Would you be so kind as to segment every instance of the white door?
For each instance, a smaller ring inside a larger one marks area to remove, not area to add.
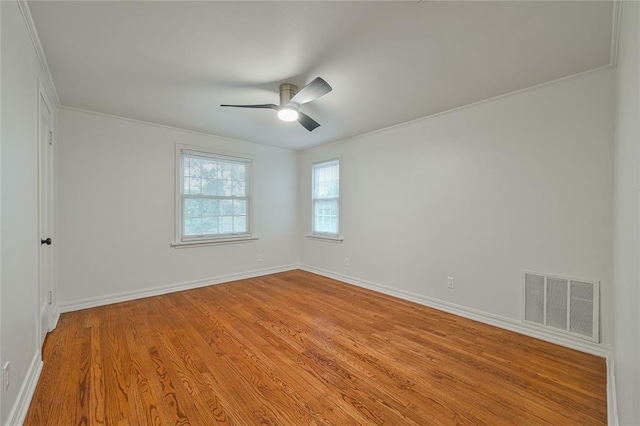
[[[47,333],[50,329],[52,314],[52,290],[53,268],[52,236],[53,214],[53,163],[52,140],[52,112],[43,91],[41,89],[39,99],[38,147],[39,167],[39,229],[40,233],[39,274],[39,289],[38,293],[40,321],[38,337],[38,343],[41,348]]]

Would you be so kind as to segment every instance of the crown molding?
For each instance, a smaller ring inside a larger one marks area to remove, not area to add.
[[[29,8],[26,0],[16,0],[17,4],[22,15],[23,19],[31,40],[42,71],[42,81],[55,107],[59,108],[61,105],[60,101],[42,46]]]
[[[617,67],[620,33],[620,26],[622,14],[622,8],[623,0],[613,0],[612,23],[611,47],[610,50],[610,65],[613,67]]]

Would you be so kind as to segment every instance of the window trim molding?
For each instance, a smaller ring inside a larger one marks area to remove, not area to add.
[[[174,183],[174,240],[170,243],[170,247],[177,248],[198,247],[222,244],[228,244],[254,241],[258,239],[255,232],[254,223],[254,209],[253,200],[255,156],[250,154],[239,152],[233,152],[209,148],[209,147],[176,143],[175,148]],[[248,176],[246,183],[249,189],[248,202],[248,232],[236,235],[230,234],[226,234],[218,236],[190,237],[185,238],[183,235],[182,198],[183,178],[182,173],[182,154],[186,152],[189,153],[200,154],[218,157],[222,159],[227,158],[231,160],[247,162],[250,166]]]
[[[343,189],[343,163],[342,154],[341,153],[334,155],[330,155],[314,159],[310,163],[310,174],[311,178],[310,193],[311,220],[309,233],[307,234],[307,238],[321,241],[325,241],[337,243],[342,243],[344,239],[341,232],[343,203],[342,201]],[[338,202],[338,231],[336,234],[330,233],[326,233],[314,232],[314,222],[315,218],[314,209],[314,197],[313,193],[314,187],[314,167],[319,164],[331,162],[336,160],[338,163],[338,177],[339,181]]]
[[[170,243],[170,247],[177,248],[175,249],[198,247],[217,245],[234,244],[257,241],[259,238],[255,236],[238,237],[230,238],[221,238],[213,240],[192,240],[181,242],[174,242]]]

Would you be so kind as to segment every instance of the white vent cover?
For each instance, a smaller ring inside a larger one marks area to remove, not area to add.
[[[555,276],[533,272],[524,271],[523,276],[523,296],[524,300],[523,321],[533,323],[599,343],[599,282],[595,281]]]

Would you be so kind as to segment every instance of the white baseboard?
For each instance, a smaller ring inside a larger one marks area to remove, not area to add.
[[[54,313],[51,325],[50,326],[50,331],[52,331],[57,328],[57,324],[58,324],[61,313],[57,308],[54,311]]]
[[[56,307],[54,317],[54,324],[57,325],[60,314],[100,306],[165,294],[196,288],[267,275],[282,272],[298,269],[298,264],[267,268],[236,274],[232,274],[178,283],[147,289],[83,299],[75,301],[59,303]]]
[[[617,408],[616,386],[615,377],[615,363],[613,353],[612,351],[607,359],[607,400],[608,426],[618,426],[619,422]]]
[[[508,330],[590,354],[603,357],[608,359],[611,349],[609,345],[591,342],[526,325],[520,321],[488,313],[421,295],[353,277],[333,272],[307,265],[300,265],[300,269],[389,295],[463,317]]]
[[[43,367],[41,352],[37,351],[31,363],[25,379],[22,384],[15,402],[8,417],[7,426],[17,426],[22,425],[25,419],[34,393]]]

